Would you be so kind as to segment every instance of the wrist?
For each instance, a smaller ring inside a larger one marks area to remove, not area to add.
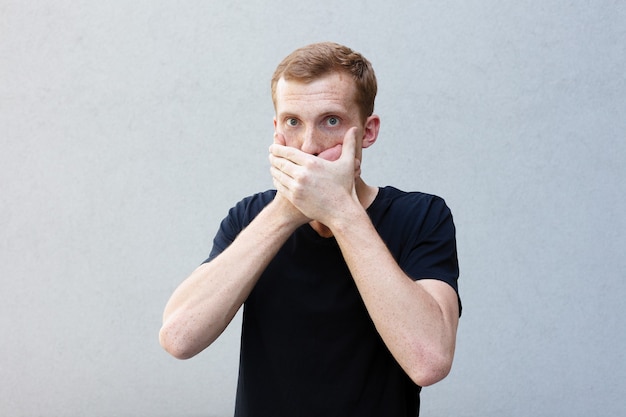
[[[279,223],[279,227],[283,227],[291,230],[291,232],[295,231],[296,229],[304,224],[308,223],[311,220],[299,211],[290,201],[284,198],[278,191],[273,201],[267,207],[271,214],[272,219]]]
[[[363,222],[370,222],[369,216],[363,206],[357,201],[352,203],[343,205],[341,209],[335,212],[332,218],[328,220],[328,227],[332,230],[334,234],[339,234],[348,229],[356,227]]]

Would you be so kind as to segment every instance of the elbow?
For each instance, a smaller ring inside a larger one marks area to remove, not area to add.
[[[194,348],[193,344],[189,342],[189,338],[176,329],[171,324],[165,323],[161,328],[159,332],[159,342],[163,349],[176,359],[185,360],[193,357],[200,352]]]
[[[419,386],[426,387],[434,384],[444,379],[450,372],[450,368],[436,368],[427,370],[422,370],[413,373],[409,375],[412,381]]]
[[[424,387],[432,385],[444,379],[450,372],[452,365],[453,357],[451,355],[431,354],[433,355],[428,355],[420,360],[409,369],[406,372],[413,382],[419,386]]]

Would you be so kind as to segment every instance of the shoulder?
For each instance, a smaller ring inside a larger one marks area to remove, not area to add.
[[[253,220],[274,198],[276,191],[274,190],[266,190],[268,191],[261,192],[245,197],[238,202],[228,211],[228,215],[224,218],[220,226],[221,232],[230,234],[235,236]]]
[[[416,214],[422,213],[422,214],[442,212],[449,212],[450,211],[445,201],[442,197],[432,194],[416,191],[403,191],[391,186],[388,186],[379,188],[379,193],[371,207],[372,211],[386,211],[390,210],[396,212],[404,212]]]
[[[456,244],[456,231],[451,212],[443,198],[436,195],[420,192],[405,192],[392,187],[383,187],[379,192],[379,197],[375,202],[374,210],[370,215],[375,226],[391,252],[405,272],[414,279],[432,278],[446,282],[456,290],[459,273]]]
[[[451,211],[448,207],[444,199],[436,195],[416,191],[408,192],[389,186],[380,188],[378,196],[368,210],[371,220],[381,235],[388,235],[387,239],[392,240],[401,239],[429,239],[433,233],[440,234],[444,237],[454,237],[455,229]]]
[[[274,198],[276,190],[268,190],[268,191],[257,193],[244,198],[237,203],[228,211],[228,215],[223,219],[215,236],[213,242],[213,248],[208,259],[204,260],[207,262],[214,258],[233,242],[238,235]]]
[[[254,217],[274,199],[277,190],[268,190],[266,191],[257,193],[246,197],[237,202],[235,206],[230,209],[229,213],[229,217],[239,219],[246,224],[252,221]]]
[[[267,190],[265,191],[256,193],[245,197],[240,200],[237,204],[237,206],[244,206],[259,205],[265,206],[274,199],[277,190]]]

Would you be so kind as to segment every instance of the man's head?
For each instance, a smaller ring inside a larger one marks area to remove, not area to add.
[[[278,81],[282,78],[287,81],[295,81],[308,83],[333,73],[344,73],[350,76],[356,85],[354,103],[359,108],[362,120],[373,114],[375,97],[377,92],[377,84],[374,71],[369,61],[360,54],[347,47],[331,42],[313,44],[297,49],[285,58],[277,67],[271,80],[272,96],[273,101],[276,108],[276,88]]]

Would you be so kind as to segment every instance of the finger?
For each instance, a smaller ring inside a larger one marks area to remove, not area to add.
[[[278,157],[270,153],[269,157],[270,163],[270,169],[273,170],[272,173],[274,176],[274,171],[290,178],[294,177],[298,168],[299,167],[288,159],[282,157]]]
[[[342,149],[341,158],[343,159],[354,160],[356,155],[357,142],[358,142],[356,137],[357,131],[356,127],[352,127],[345,133]]]
[[[354,177],[356,178],[360,177],[361,173],[361,162],[359,159],[355,158],[355,173]]]
[[[270,172],[272,177],[272,181],[276,189],[283,193],[287,196],[291,196],[291,190],[293,186],[293,179],[282,171],[274,167],[270,167]]]
[[[276,170],[282,172],[287,161],[283,158],[277,157],[274,154],[270,153],[269,157],[270,165],[270,169]]]
[[[272,166],[271,168],[270,166],[270,173],[272,177],[272,179],[275,185],[279,185],[284,186],[282,179],[284,178],[284,174],[278,169]]]
[[[297,165],[302,165],[306,162],[307,158],[312,158],[312,155],[307,154],[295,148],[282,145],[278,144],[272,144],[269,149],[271,155],[279,158],[283,158]]]
[[[270,156],[273,155],[284,157],[284,155],[279,155],[280,149],[282,148],[286,148],[286,142],[285,138],[283,134],[278,132],[274,132],[274,139],[273,143],[269,148]]]
[[[285,138],[283,134],[278,132],[274,132],[273,139],[273,143],[269,148],[270,157],[276,154],[277,150],[281,147],[285,147],[286,143]]]
[[[274,178],[273,176],[272,181],[276,190],[283,195],[287,197],[289,195],[289,191],[287,187],[283,184],[275,177]]]

